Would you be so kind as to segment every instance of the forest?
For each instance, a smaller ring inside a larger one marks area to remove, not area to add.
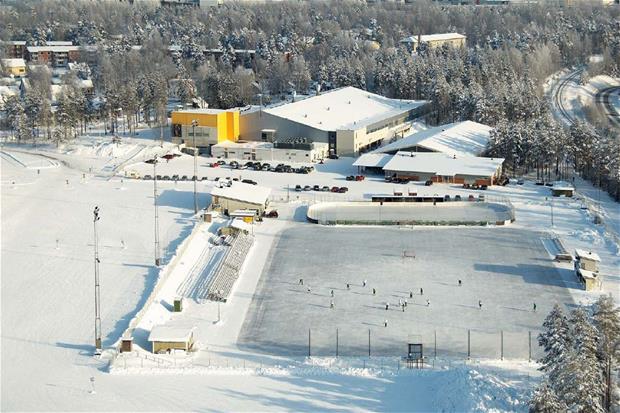
[[[179,100],[187,104],[198,96],[215,108],[227,108],[258,103],[258,93],[266,104],[293,92],[300,94],[351,85],[390,97],[429,100],[432,108],[426,122],[436,124],[471,119],[494,127],[489,155],[506,157],[508,172],[516,175],[536,171],[541,179],[566,178],[575,169],[620,201],[620,141],[610,125],[579,123],[567,130],[554,119],[542,86],[547,77],[561,68],[586,65],[587,77],[602,74],[620,77],[620,10],[590,6],[562,8],[549,4],[504,7],[448,6],[428,1],[368,4],[362,1],[298,1],[252,4],[229,2],[215,8],[160,7],[155,3],[100,2],[43,0],[9,2],[10,7],[0,8],[0,40],[19,40],[41,45],[51,40],[69,40],[78,45],[96,45],[95,63],[90,65],[96,93],[86,97],[69,79],[55,111],[50,107],[49,80],[43,72],[30,75],[34,86],[23,99],[13,99],[6,104],[8,124],[22,141],[35,139],[33,131],[44,127],[46,139],[62,142],[82,130],[94,119],[109,119],[114,124],[119,107],[130,129],[138,122],[165,123],[169,81],[177,80]],[[467,35],[467,47],[409,50],[398,41],[408,35],[455,32]],[[602,55],[602,63],[587,64],[589,55]],[[204,53],[205,48],[220,50],[216,57]]]

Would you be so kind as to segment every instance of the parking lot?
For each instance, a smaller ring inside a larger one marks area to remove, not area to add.
[[[372,355],[401,355],[408,341],[422,342],[430,352],[434,352],[435,334],[438,355],[466,355],[469,329],[471,357],[499,357],[503,330],[504,357],[528,357],[529,335],[531,331],[533,355],[538,353],[536,336],[544,317],[555,303],[572,304],[572,299],[558,271],[553,266],[540,241],[541,233],[513,228],[466,228],[325,227],[307,224],[297,224],[282,234],[263,273],[239,338],[239,345],[261,352],[272,354],[307,355],[309,341],[312,355],[336,355],[336,341],[340,355],[368,355],[369,339]],[[398,301],[408,301],[403,313]]]

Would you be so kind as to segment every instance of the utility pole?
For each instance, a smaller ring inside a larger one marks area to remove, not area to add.
[[[194,210],[195,216],[198,212],[197,195],[197,154],[198,150],[196,146],[195,135],[195,128],[198,124],[198,120],[192,120],[192,133],[193,137],[194,155],[194,174],[193,178],[194,184]]]
[[[159,237],[158,208],[158,202],[157,181],[156,166],[158,161],[155,157],[153,164],[154,170],[153,180],[154,184],[154,249],[155,265],[159,266],[161,262],[160,253]]]
[[[102,352],[101,325],[101,320],[100,316],[101,312],[100,307],[100,292],[99,269],[98,245],[97,224],[100,218],[99,213],[99,207],[95,206],[93,213],[94,233],[94,253],[95,275],[95,348],[95,354],[99,356]]]

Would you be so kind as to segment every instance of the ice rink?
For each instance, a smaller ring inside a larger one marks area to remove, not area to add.
[[[467,355],[468,330],[470,330],[471,357],[500,357],[503,330],[504,357],[529,357],[529,331],[531,331],[533,356],[538,354],[536,337],[544,317],[555,303],[571,304],[573,300],[558,271],[553,265],[541,242],[541,233],[516,228],[413,228],[325,227],[307,224],[298,224],[281,235],[263,274],[239,339],[240,344],[264,353],[300,355],[308,354],[309,340],[312,355],[335,355],[337,340],[339,355],[368,355],[369,337],[372,355],[404,355],[407,341],[423,342],[427,355],[433,356],[436,337],[438,355]],[[408,300],[404,313],[398,300]],[[334,308],[330,307],[334,290]],[[538,311],[532,310],[535,301]],[[304,285],[298,285],[301,277]]]

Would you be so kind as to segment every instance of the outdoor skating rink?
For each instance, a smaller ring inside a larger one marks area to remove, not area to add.
[[[298,224],[284,231],[270,254],[239,338],[239,345],[259,352],[277,355],[307,355],[310,341],[310,354],[326,356],[339,354],[343,356],[368,355],[370,334],[370,351],[373,356],[406,354],[406,342],[424,343],[425,356],[433,357],[436,345],[438,355],[468,355],[468,329],[471,357],[497,357],[501,356],[502,330],[504,358],[528,358],[530,330],[533,357],[539,355],[537,337],[544,317],[555,303],[572,304],[573,300],[560,272],[554,266],[541,241],[542,233],[510,227],[399,228],[395,227],[330,227],[308,224]],[[409,301],[404,313],[398,305],[399,299]],[[332,289],[335,307],[330,309]],[[579,288],[575,282],[567,287]],[[298,285],[301,277],[305,285]],[[533,311],[534,301],[538,311]]]

